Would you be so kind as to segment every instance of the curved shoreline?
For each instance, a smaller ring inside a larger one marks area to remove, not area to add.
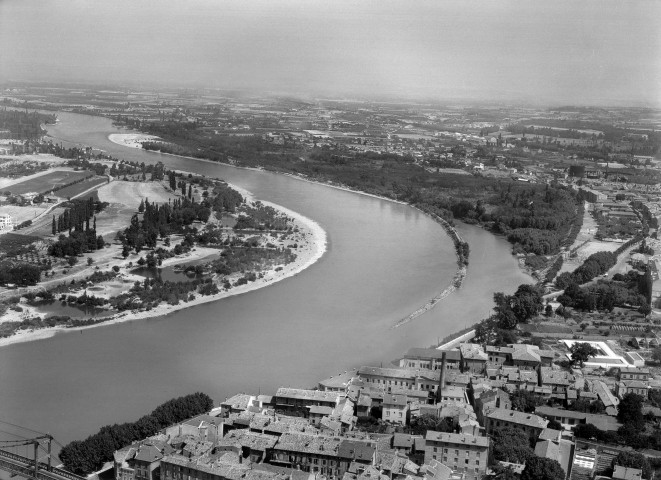
[[[396,322],[391,328],[397,328],[411,321],[429,311],[441,300],[445,298],[461,287],[467,274],[467,267],[463,262],[462,256],[457,253],[457,247],[464,241],[454,227],[444,219],[437,215],[429,213],[414,205],[398,200],[353,189],[344,185],[310,179],[304,176],[291,173],[273,171],[250,167],[241,166],[194,157],[173,154],[152,150],[148,150],[163,155],[167,155],[241,169],[257,171],[266,171],[277,174],[284,175],[297,180],[324,186],[356,194],[362,195],[411,207],[428,216],[442,227],[455,246],[455,254],[457,258],[457,269],[450,284],[425,304],[407,316]],[[139,135],[146,140],[154,138],[152,134],[119,134],[115,133],[107,136],[108,140],[118,145],[138,149]],[[128,145],[123,138],[129,138],[133,145]]]
[[[300,273],[318,261],[323,256],[327,249],[327,235],[325,230],[315,221],[287,208],[268,201],[258,200],[263,204],[274,208],[288,216],[293,218],[304,236],[311,236],[310,240],[303,246],[296,251],[297,256],[296,260],[288,265],[284,265],[282,271],[269,270],[264,277],[253,282],[211,295],[204,296],[198,295],[194,300],[173,305],[162,303],[150,310],[121,312],[108,316],[106,320],[90,325],[75,327],[60,326],[33,330],[20,330],[8,337],[0,339],[0,347],[20,343],[52,337],[61,332],[81,331],[87,329],[148,318],[164,316],[183,309],[260,289],[294,276]],[[254,199],[254,195],[240,187],[236,187],[244,195]]]

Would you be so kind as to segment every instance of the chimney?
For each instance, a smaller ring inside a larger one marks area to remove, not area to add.
[[[446,352],[443,350],[441,360],[441,369],[440,373],[439,384],[437,392],[437,402],[441,401],[442,397],[442,391],[445,386],[445,381],[446,359]]]

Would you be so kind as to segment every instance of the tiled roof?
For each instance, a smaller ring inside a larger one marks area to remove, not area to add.
[[[242,447],[250,448],[252,450],[262,451],[273,448],[277,441],[277,436],[252,432],[246,429],[240,430],[232,430],[224,437],[218,440],[217,446],[234,445],[238,444]]]
[[[459,347],[463,359],[486,361],[488,360],[488,356],[484,351],[481,345],[470,343],[462,343]]]
[[[539,457],[543,457],[558,461],[559,457],[559,445],[551,441],[547,440],[537,441],[534,451],[535,455]]]
[[[336,402],[345,395],[339,392],[300,389],[281,387],[277,391],[275,397],[278,398],[292,398],[296,399],[317,401]]]
[[[384,406],[388,405],[401,406],[406,406],[407,402],[407,400],[406,396],[398,395],[386,394],[384,397],[383,404]]]
[[[425,437],[425,441],[433,441],[461,445],[476,445],[482,447],[489,447],[489,441],[488,437],[482,437],[462,434],[454,433],[439,432],[428,430]]]
[[[141,445],[138,450],[134,458],[135,460],[150,463],[154,462],[162,458],[163,455],[159,449],[152,445]]]
[[[562,409],[546,406],[540,406],[535,409],[535,414],[568,418],[579,419],[581,420],[586,418],[586,413],[582,412],[568,410]]]
[[[542,429],[547,427],[548,421],[534,414],[531,414],[499,408],[490,408],[485,412],[485,416],[490,419],[510,422]]]

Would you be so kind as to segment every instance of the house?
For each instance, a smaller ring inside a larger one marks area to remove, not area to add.
[[[0,214],[0,232],[5,232],[12,231],[13,229],[13,221],[11,215],[7,214]]]
[[[557,461],[565,473],[565,479],[569,473],[570,473],[573,449],[573,443],[566,440],[541,440],[536,443],[534,452],[536,456],[546,458]]]
[[[461,371],[467,373],[481,374],[485,372],[488,359],[488,355],[484,351],[481,345],[470,343],[460,343]]]
[[[486,474],[489,446],[489,437],[484,437],[453,433],[437,432],[428,430],[425,437],[425,464],[436,460],[451,468],[455,473],[463,473],[467,479],[480,479]]]
[[[399,395],[385,394],[382,406],[382,420],[403,425],[408,425],[409,408],[406,396]]]
[[[551,387],[552,393],[556,398],[565,399],[568,388],[573,385],[575,381],[575,377],[571,374],[565,371],[559,370],[554,370],[550,367],[541,367],[539,370],[539,385]]]
[[[501,408],[494,408],[485,410],[483,417],[484,424],[487,434],[491,434],[496,429],[507,427],[512,427],[524,431],[531,439],[537,439],[541,433],[548,425],[548,420],[534,414],[530,414],[523,412],[514,411]]]
[[[478,421],[482,424],[484,424],[484,412],[488,409],[500,408],[499,409],[511,410],[512,405],[509,394],[499,389],[492,389],[494,390],[483,391],[478,397],[474,399],[475,410]]]
[[[218,440],[214,448],[216,452],[229,451],[233,451],[239,455],[244,459],[250,459],[251,462],[258,463],[264,462],[269,456],[279,437],[273,435],[253,432],[248,429],[243,429],[239,430],[234,430],[230,432],[224,437]]]
[[[634,380],[641,381],[645,382],[649,380],[650,376],[650,372],[648,368],[624,367],[620,367],[618,370],[618,380],[622,381],[627,380]]]
[[[115,480],[158,480],[160,477],[160,469],[161,461],[164,456],[174,451],[174,449],[164,441],[156,438],[150,438],[145,441],[114,452]]]
[[[648,396],[649,387],[647,382],[636,380],[625,380],[618,382],[616,388],[616,392],[617,396],[621,399],[628,393],[633,393],[641,396],[646,400]]]
[[[341,438],[337,436],[330,436],[303,434],[286,433],[279,438],[273,450],[271,463],[312,473],[317,473],[331,477],[341,477],[349,470],[349,466],[353,463],[365,466],[374,464],[376,452],[376,446],[375,442]]]

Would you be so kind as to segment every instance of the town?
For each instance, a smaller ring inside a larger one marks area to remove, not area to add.
[[[508,239],[521,268],[535,280],[511,294],[495,293],[493,313],[429,348],[413,348],[390,366],[363,366],[323,380],[314,389],[283,387],[269,394],[242,392],[175,424],[144,421],[119,432],[118,427],[66,446],[59,455],[67,469],[78,474],[114,475],[116,480],[237,480],[242,478],[417,479],[431,480],[505,478],[650,480],[660,465],[661,376],[659,246],[657,231],[661,210],[658,119],[656,110],[567,107],[547,109],[513,106],[452,106],[323,100],[306,102],[279,98],[236,98],[212,91],[108,91],[12,86],[3,90],[2,168],[4,175],[0,242],[9,274],[27,263],[37,267],[37,275],[4,275],[3,337],[54,325],[69,328],[96,322],[97,310],[86,318],[54,317],[34,306],[49,290],[70,305],[91,304],[89,291],[130,314],[143,314],[163,303],[182,306],[205,292],[206,280],[195,282],[195,295],[164,289],[157,279],[134,286],[133,267],[158,266],[174,255],[236,242],[289,257],[308,236],[275,216],[265,230],[262,207],[223,200],[214,203],[217,195],[232,197],[225,184],[156,165],[133,164],[91,148],[65,149],[37,127],[58,120],[34,110],[71,112],[106,117],[127,130],[116,141],[126,146],[281,173],[406,203],[452,226],[458,221],[477,225]],[[151,218],[155,200],[178,207],[205,208],[186,223],[138,240],[138,219]],[[253,281],[279,265],[271,261],[257,265],[254,279],[245,275],[241,265],[230,272],[216,262],[198,270],[216,269],[215,285],[226,290]],[[77,232],[94,231],[95,246],[78,251],[66,249]],[[456,244],[460,288],[470,257],[470,245],[459,239]],[[113,285],[119,281],[132,288],[118,306]],[[76,198],[87,213],[72,224],[66,220],[76,210]],[[444,300],[445,290],[406,321]],[[115,260],[101,252],[109,247],[117,251]],[[251,237],[258,225],[261,237]]]
[[[66,467],[78,473],[91,473],[84,468],[110,469],[116,480],[201,479],[281,478],[376,479],[461,479],[510,478],[519,473],[521,478],[568,479],[606,478],[622,480],[651,478],[661,466],[658,424],[661,413],[661,380],[647,367],[633,365],[639,355],[630,352],[614,353],[606,342],[563,340],[548,350],[524,343],[496,346],[465,342],[470,334],[437,348],[412,348],[394,365],[386,367],[363,366],[320,381],[314,389],[282,387],[269,394],[238,394],[224,400],[208,412],[161,429],[157,433],[96,458],[102,433],[68,446],[61,453]],[[137,424],[108,427],[105,433],[116,439],[138,430]],[[570,367],[558,368],[562,362]]]

